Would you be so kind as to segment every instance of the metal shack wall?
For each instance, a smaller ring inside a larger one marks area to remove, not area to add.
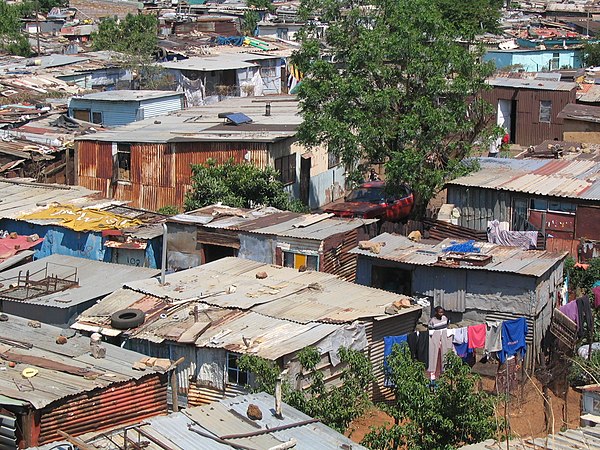
[[[328,238],[323,242],[323,260],[321,266],[321,271],[337,275],[347,281],[354,282],[356,275],[357,255],[347,253],[358,245],[359,237],[359,230],[355,229],[347,233],[334,235]]]
[[[158,116],[167,114],[171,112],[182,110],[184,106],[184,98],[183,94],[178,94],[167,97],[157,98],[153,99],[143,100],[140,103],[140,111],[138,114],[138,120],[140,120]]]
[[[167,412],[167,374],[152,373],[139,379],[112,385],[104,388],[60,400],[37,412],[39,423],[39,433],[38,445],[62,439],[57,430],[76,436],[86,433],[105,429],[124,424],[138,422],[143,419]]]
[[[131,206],[154,210],[167,205],[183,206],[187,191],[191,189],[191,165],[196,164],[205,164],[210,158],[218,163],[223,163],[231,159],[236,163],[249,162],[264,168],[268,163],[266,143],[256,142],[183,142],[170,144],[131,143],[131,179],[127,182],[113,182],[113,142],[77,141],[76,158],[78,181],[80,185],[100,191],[102,195],[119,200],[131,202]]]
[[[453,204],[460,210],[459,225],[465,227],[481,231],[486,231],[488,221],[494,220],[505,221],[511,223],[512,209],[512,196],[510,192],[498,190],[486,189],[471,186],[471,187],[448,185],[447,192],[448,203]]]
[[[373,384],[372,393],[372,401],[378,401],[393,400],[393,392],[388,388],[384,386],[384,370],[383,366],[384,358],[384,342],[383,340],[385,336],[399,336],[408,334],[414,331],[418,320],[422,312],[420,309],[413,312],[404,314],[391,316],[381,320],[372,320],[372,327],[367,327],[367,338],[369,342],[368,355],[371,362],[376,380]]]
[[[562,139],[563,125],[563,119],[556,117],[568,103],[576,103],[576,88],[569,91],[562,91],[500,87],[494,87],[490,90],[482,92],[481,97],[492,105],[494,112],[498,107],[498,99],[516,101],[516,124],[514,136],[510,136],[516,144],[528,146],[537,145],[545,140]],[[550,123],[539,122],[540,101],[552,101]]]

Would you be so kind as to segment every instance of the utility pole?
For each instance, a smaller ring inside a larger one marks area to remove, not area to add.
[[[36,16],[36,30],[37,50],[37,55],[40,56],[40,33],[39,12],[39,0],[36,0],[35,4],[36,6],[35,12]]]

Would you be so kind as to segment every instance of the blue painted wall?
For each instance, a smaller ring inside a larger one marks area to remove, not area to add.
[[[10,219],[1,219],[0,224],[0,229],[23,235],[37,234],[44,239],[43,243],[35,249],[34,259],[40,259],[54,254],[78,257],[86,259],[108,262],[112,262],[112,249],[104,246],[105,240],[100,232],[79,232],[55,225],[41,225],[28,222]],[[145,252],[145,258],[149,268],[159,269],[162,245],[161,236],[150,241]]]
[[[488,51],[483,57],[483,61],[494,61],[497,69],[501,69],[517,64],[521,65],[526,72],[533,72],[548,71],[550,68],[550,61],[554,58],[554,54],[558,54],[559,59],[557,68],[567,67],[578,68],[582,68],[582,54],[580,49],[548,49],[546,50],[516,50],[512,51],[494,50]]]

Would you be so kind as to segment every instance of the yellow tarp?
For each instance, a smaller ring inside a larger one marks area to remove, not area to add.
[[[22,215],[17,219],[26,220],[49,220],[76,231],[98,231],[110,229],[121,229],[133,227],[141,225],[141,221],[114,214],[109,212],[99,210],[78,208],[72,205],[60,205],[56,206],[51,206],[43,210]]]

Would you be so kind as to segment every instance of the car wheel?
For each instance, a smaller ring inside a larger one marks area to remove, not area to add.
[[[117,329],[123,330],[127,329],[134,328],[144,323],[145,317],[145,313],[138,309],[124,309],[111,314],[111,324],[112,328]]]

